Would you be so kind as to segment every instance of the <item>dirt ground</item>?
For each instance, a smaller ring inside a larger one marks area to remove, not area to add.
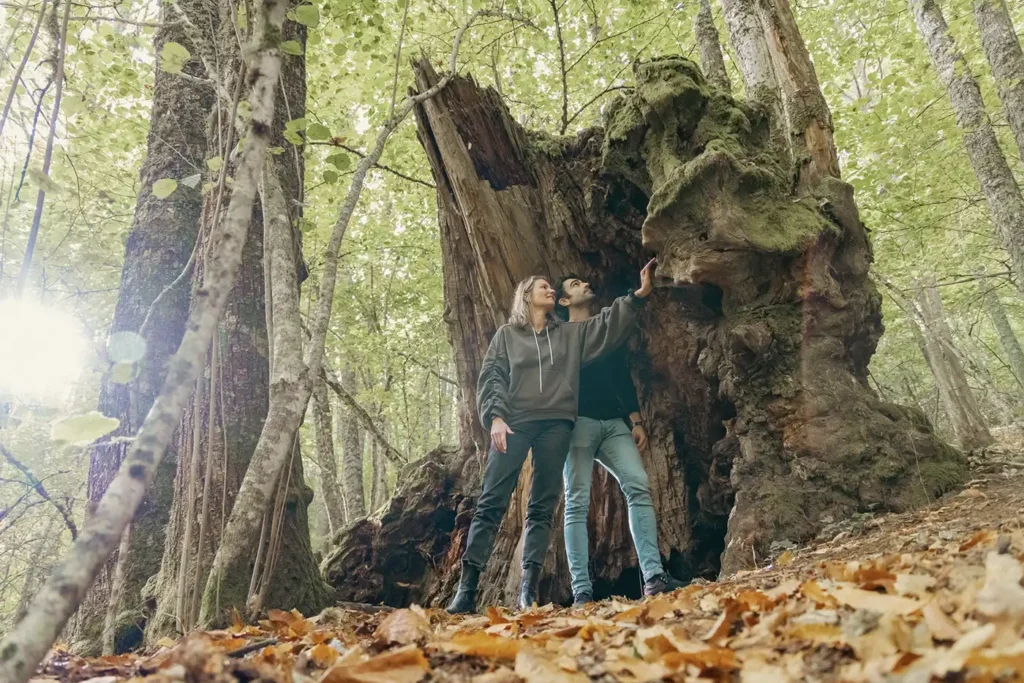
[[[333,608],[309,620],[295,613],[273,612],[253,626],[237,622],[226,631],[193,634],[180,641],[163,641],[156,652],[88,660],[75,658],[58,648],[35,681],[125,681],[215,683],[240,681],[354,683],[441,681],[508,682],[673,681],[1007,681],[1024,679],[1024,442],[1024,433],[1001,433],[1001,445],[971,460],[975,479],[963,490],[912,513],[882,516],[863,515],[831,524],[814,545],[783,551],[769,566],[715,583],[701,582],[671,594],[641,601],[610,600],[577,609],[543,608],[516,614],[490,608],[485,616],[451,617],[437,609]]]

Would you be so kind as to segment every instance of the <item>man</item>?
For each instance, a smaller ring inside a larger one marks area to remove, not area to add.
[[[647,437],[641,418],[635,391],[627,365],[625,347],[620,349],[580,369],[579,413],[571,438],[569,454],[564,467],[565,505],[564,534],[575,606],[594,601],[589,571],[587,516],[589,507],[593,466],[595,459],[617,480],[626,498],[630,528],[644,581],[644,594],[652,595],[674,590],[684,585],[664,571],[658,546],[656,520],[652,498],[639,450],[646,447]],[[561,314],[567,313],[570,324],[580,322],[591,316],[595,295],[589,284],[575,275],[562,278],[557,288],[557,299]]]

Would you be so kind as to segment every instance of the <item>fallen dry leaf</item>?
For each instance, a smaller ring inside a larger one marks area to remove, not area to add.
[[[378,643],[385,645],[395,644],[406,645],[423,640],[429,637],[432,633],[429,621],[420,614],[410,609],[399,609],[388,615],[375,632],[374,636]]]
[[[563,669],[555,662],[546,658],[538,652],[530,648],[522,648],[515,659],[515,673],[527,683],[585,683],[589,681],[589,677],[579,673],[568,672]]]
[[[309,658],[312,663],[319,668],[327,668],[333,665],[339,659],[340,653],[334,648],[324,643],[319,643],[309,650]]]
[[[722,602],[723,609],[722,613],[715,623],[703,638],[705,641],[716,644],[721,644],[728,636],[734,622],[741,612],[741,606],[736,600],[728,599]]]
[[[933,638],[940,641],[955,641],[961,636],[961,632],[954,622],[944,613],[936,600],[932,600],[925,605],[922,609],[922,614],[926,624],[930,631]]]
[[[431,666],[421,650],[415,646],[407,646],[355,664],[337,664],[325,673],[319,683],[418,683],[428,672]]]
[[[520,649],[521,641],[480,632],[465,634],[456,634],[451,641],[441,644],[440,647],[445,650],[479,657],[511,660],[515,658]]]
[[[836,599],[824,591],[816,581],[810,580],[802,584],[800,589],[803,595],[814,602],[820,607],[835,607],[838,603]]]
[[[487,606],[487,615],[492,625],[510,623],[509,619],[505,618],[497,608],[493,606]]]
[[[920,597],[927,597],[929,591],[936,583],[936,579],[930,575],[922,574],[897,574],[894,586],[896,593],[900,595],[910,595]]]
[[[829,593],[841,603],[856,609],[861,609],[884,613],[894,612],[892,613],[908,614],[921,608],[924,604],[916,599],[862,590],[855,587],[844,585],[837,585],[829,590]]]

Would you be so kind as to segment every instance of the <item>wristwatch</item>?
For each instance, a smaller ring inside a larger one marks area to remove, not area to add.
[[[644,426],[642,420],[638,420],[634,421],[631,421],[631,428],[635,428],[639,426],[642,427]]]

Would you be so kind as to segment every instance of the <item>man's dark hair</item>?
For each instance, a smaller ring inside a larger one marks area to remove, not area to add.
[[[569,316],[568,308],[559,303],[561,299],[566,296],[565,282],[575,279],[582,279],[577,274],[569,273],[559,278],[555,287],[555,311],[558,316],[564,320],[568,320]]]

